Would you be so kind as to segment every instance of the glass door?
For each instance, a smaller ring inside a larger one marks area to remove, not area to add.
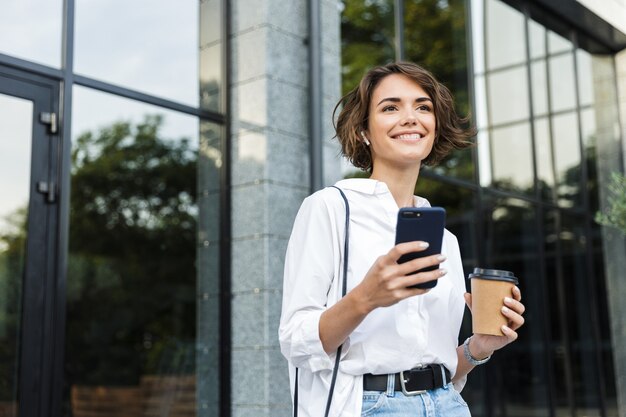
[[[0,66],[0,416],[39,416],[46,413],[46,402],[41,398],[49,397],[52,378],[51,360],[53,328],[54,256],[56,249],[54,230],[58,191],[56,175],[56,118],[53,101],[58,94],[54,84],[31,76],[26,77]]]

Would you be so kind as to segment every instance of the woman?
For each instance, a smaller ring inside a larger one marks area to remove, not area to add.
[[[453,149],[466,147],[475,131],[461,127],[467,121],[456,116],[450,92],[426,70],[412,63],[393,63],[369,70],[357,87],[340,101],[343,107],[337,119],[336,130],[344,155],[357,167],[370,172],[370,179],[346,179],[335,184],[346,194],[350,208],[350,240],[346,296],[342,297],[341,279],[344,235],[345,205],[337,189],[331,187],[319,191],[305,199],[296,218],[286,255],[282,312],[279,333],[282,354],[289,360],[292,391],[297,387],[297,416],[324,416],[337,348],[343,344],[329,416],[423,416],[428,408],[438,416],[470,416],[469,410],[459,393],[473,367],[486,361],[494,352],[517,339],[516,331],[524,322],[520,290],[515,286],[512,295],[504,300],[503,313],[509,321],[502,329],[504,336],[474,335],[460,346],[456,346],[465,306],[471,306],[471,295],[465,292],[465,283],[457,239],[445,230],[441,254],[397,264],[401,255],[426,249],[427,242],[412,242],[394,245],[396,220],[399,207],[429,207],[428,201],[413,194],[422,164],[435,164]],[[407,287],[434,279],[439,280],[432,290]],[[433,271],[417,273],[412,272],[432,265],[440,265]]]

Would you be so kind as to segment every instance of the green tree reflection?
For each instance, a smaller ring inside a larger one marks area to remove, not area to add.
[[[197,153],[188,139],[168,140],[158,134],[163,122],[160,116],[148,116],[140,123],[117,122],[95,133],[87,132],[78,137],[72,152],[72,167],[68,282],[66,372],[71,383],[90,384],[137,384],[140,375],[154,373],[190,373],[194,368],[193,340],[195,336],[195,271],[197,207],[196,202],[196,167]]]
[[[403,17],[404,21],[404,41],[405,59],[421,65],[428,69],[451,90],[456,99],[457,110],[460,114],[469,115],[469,101],[466,30],[466,11],[465,0],[405,0]],[[344,94],[356,86],[364,73],[373,66],[387,63],[395,60],[394,0],[344,0],[341,20],[342,58],[342,90]],[[452,152],[438,167],[428,168],[441,175],[447,175],[472,181],[474,177],[474,165],[472,159],[472,152],[465,151]]]
[[[21,316],[22,282],[26,234],[27,209],[23,207],[8,215],[0,225],[0,402],[10,402],[16,400],[18,353]]]

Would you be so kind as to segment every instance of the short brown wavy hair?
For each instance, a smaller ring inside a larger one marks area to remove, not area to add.
[[[476,129],[469,124],[470,120],[469,116],[465,118],[458,116],[454,107],[454,100],[448,88],[436,80],[430,72],[416,64],[408,62],[396,62],[374,67],[364,75],[358,86],[341,98],[335,107],[333,113],[333,119],[336,135],[342,147],[342,154],[356,167],[368,171],[372,171],[373,163],[369,147],[364,144],[360,137],[360,132],[367,129],[370,102],[374,90],[382,79],[392,74],[402,74],[415,81],[430,97],[433,103],[436,122],[436,131],[433,149],[422,163],[426,165],[435,165],[454,149],[460,149],[473,145],[470,139],[476,135]],[[335,122],[335,115],[341,106],[341,110]]]

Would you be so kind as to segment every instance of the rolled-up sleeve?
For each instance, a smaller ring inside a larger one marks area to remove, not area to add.
[[[338,248],[338,234],[332,209],[325,200],[325,191],[321,191],[305,199],[296,217],[286,254],[284,273],[282,310],[279,331],[279,340],[282,353],[292,365],[315,372],[333,368],[335,354],[328,355],[324,350],[319,335],[319,325],[320,317],[327,307],[336,301],[333,279],[336,271],[340,254]],[[348,349],[347,342],[343,348],[344,354]]]

